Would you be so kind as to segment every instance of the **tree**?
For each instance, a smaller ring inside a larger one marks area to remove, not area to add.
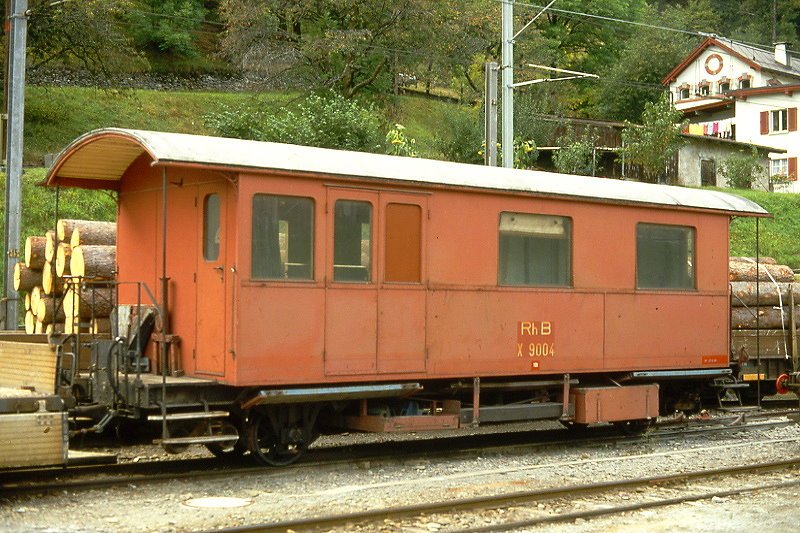
[[[221,44],[223,55],[244,69],[265,74],[274,74],[290,68],[298,70],[305,79],[337,90],[346,97],[351,97],[375,83],[382,74],[388,76],[388,66],[399,37],[405,29],[427,17],[428,13],[422,0],[369,0],[358,2],[343,0],[224,0],[221,5],[222,14],[228,26]]]
[[[670,31],[660,30],[651,26],[681,28],[692,31],[717,31],[719,19],[706,0],[690,0],[685,6],[677,5],[660,10],[653,6],[644,10],[641,22],[651,25],[635,29],[625,43],[618,60],[600,72],[599,89],[597,96],[597,114],[604,118],[639,122],[646,103],[657,101],[663,89],[661,81],[701,40],[700,36],[683,35]]]
[[[668,93],[664,92],[659,100],[655,103],[647,102],[642,116],[643,125],[639,126],[626,122],[622,132],[623,150],[626,159],[626,163],[641,166],[645,179],[663,181],[667,163],[679,149],[683,141],[680,134],[683,126],[681,121],[682,113],[675,108],[670,101]]]
[[[198,29],[207,13],[202,0],[133,0],[131,7],[127,10],[125,18],[130,25],[131,31],[139,47],[155,52],[168,52],[176,55],[191,56],[195,55],[196,51],[193,32]]]
[[[86,0],[71,2],[53,2],[49,0],[34,0],[29,4],[30,12],[28,30],[28,70],[33,73],[38,69],[51,66],[78,67],[110,77],[113,72],[130,70],[147,64],[137,52],[127,31],[128,27],[124,20],[124,15],[130,7],[130,0]]]

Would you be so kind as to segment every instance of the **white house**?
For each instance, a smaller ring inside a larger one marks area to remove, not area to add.
[[[688,134],[710,136],[777,149],[769,155],[771,180],[787,182],[776,186],[776,190],[799,192],[797,158],[800,154],[800,134],[797,121],[797,109],[800,105],[800,60],[791,56],[786,43],[778,43],[773,50],[766,50],[741,43],[708,37],[661,81],[669,87],[676,108],[683,111],[690,123]]]

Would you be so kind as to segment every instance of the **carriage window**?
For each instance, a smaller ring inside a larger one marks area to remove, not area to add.
[[[215,261],[219,258],[221,229],[220,222],[220,216],[221,208],[219,195],[215,193],[206,196],[204,200],[203,210],[203,256],[206,261]]]
[[[384,245],[385,249],[385,272],[384,277],[386,282],[403,282],[412,283],[421,281],[421,206],[410,204],[398,204],[392,203],[387,205],[385,210],[386,232]]]
[[[253,197],[252,234],[252,279],[262,279],[313,280],[314,203],[312,199],[258,194]]]
[[[651,289],[695,289],[695,228],[688,227],[647,224],[637,224],[637,287]]]
[[[499,283],[505,285],[560,286],[569,286],[571,282],[571,220],[566,217],[545,215],[510,213],[501,213],[499,229]]]
[[[345,282],[371,282],[371,265],[372,215],[372,207],[370,203],[359,201],[339,200],[335,202],[334,219],[334,281]]]

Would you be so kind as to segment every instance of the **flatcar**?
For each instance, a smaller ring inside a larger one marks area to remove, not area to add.
[[[120,420],[161,423],[163,445],[172,451],[197,442],[218,454],[249,453],[262,464],[277,465],[294,462],[322,431],[393,431],[456,428],[496,422],[548,419],[571,425],[608,422],[636,430],[713,379],[729,376],[729,225],[731,217],[766,217],[769,213],[751,201],[722,192],[233,139],[126,129],[97,129],[78,138],[59,154],[46,177],[47,186],[112,190],[117,195],[116,337],[91,343],[78,339],[76,351],[92,351],[66,378],[75,410],[96,416],[95,431]],[[73,281],[92,287],[91,278]]]

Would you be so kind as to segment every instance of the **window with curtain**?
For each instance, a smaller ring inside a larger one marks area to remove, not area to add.
[[[334,209],[334,281],[341,282],[368,282],[372,280],[371,268],[372,260],[372,206],[369,202],[345,200],[337,200]]]
[[[545,286],[570,286],[572,281],[571,262],[571,219],[567,217],[535,214],[501,213],[499,228],[499,284],[504,285]]]
[[[252,232],[252,256],[251,275],[253,279],[292,280],[312,280],[314,275],[313,261],[314,251],[314,202],[311,198],[258,194],[253,197]]]

